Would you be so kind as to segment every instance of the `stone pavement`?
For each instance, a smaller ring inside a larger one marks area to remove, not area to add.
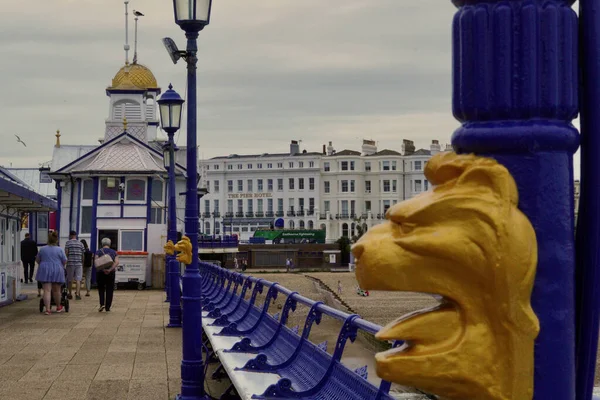
[[[26,285],[24,292],[29,295],[29,299],[0,309],[0,400],[25,399],[29,400],[76,399],[100,400],[141,399],[145,400],[174,398],[180,388],[181,329],[165,329],[168,319],[168,304],[164,302],[165,294],[161,291],[140,291],[116,290],[113,307],[109,313],[99,313],[97,291],[93,291],[90,297],[85,297],[80,301],[72,300],[70,313],[47,315],[39,313],[39,303],[34,285]]]

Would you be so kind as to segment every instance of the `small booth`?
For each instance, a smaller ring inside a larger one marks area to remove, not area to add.
[[[138,291],[146,288],[146,273],[148,261],[148,253],[143,251],[118,251],[119,261],[119,265],[117,268],[115,282],[115,288],[119,283],[124,284],[137,284]]]

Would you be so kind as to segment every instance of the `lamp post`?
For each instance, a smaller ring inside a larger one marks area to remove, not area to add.
[[[168,141],[164,148],[164,161],[165,167],[168,171],[168,231],[167,240],[177,243],[176,212],[176,200],[175,157],[176,147],[174,141],[174,133],[180,128],[182,107],[184,101],[177,92],[173,91],[172,84],[169,88],[161,97],[158,101],[161,119],[161,123],[162,129],[166,131],[168,135]],[[174,255],[167,255],[166,259],[168,280],[167,281],[169,299],[170,303],[169,312],[170,317],[168,327],[181,327],[182,323],[182,313],[180,301],[181,296],[179,282],[180,272],[179,267],[179,263]]]
[[[196,84],[197,54],[197,39],[200,31],[209,24],[212,0],[191,0],[185,1],[173,0],[175,21],[185,32],[187,42],[186,51],[179,51],[172,39],[166,38],[162,40],[175,64],[180,58],[184,58],[187,64],[187,80],[188,84],[187,93],[187,174],[185,220],[185,232],[191,243],[193,256],[190,264],[186,268],[183,278],[183,314],[185,321],[182,330],[182,346],[183,352],[181,370],[182,384],[181,393],[177,398],[188,400],[208,399],[204,389],[204,367],[202,357],[202,326],[201,277],[199,272],[198,255],[198,236],[199,212],[197,192],[197,91]]]

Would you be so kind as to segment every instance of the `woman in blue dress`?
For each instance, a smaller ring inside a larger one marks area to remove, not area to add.
[[[36,277],[36,281],[41,282],[44,291],[43,296],[43,300],[46,308],[45,315],[51,315],[51,294],[57,306],[56,312],[60,313],[64,311],[61,301],[61,287],[65,282],[65,267],[67,262],[67,258],[63,249],[58,246],[58,236],[56,232],[51,232],[49,236],[47,245],[41,249],[38,254],[36,260],[39,265]]]

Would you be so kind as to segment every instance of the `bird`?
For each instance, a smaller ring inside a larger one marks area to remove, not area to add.
[[[140,16],[144,16],[144,14],[138,11],[134,10],[133,9],[133,14],[138,17]]]
[[[26,142],[23,142],[19,136],[15,134],[16,139],[17,137],[17,142],[22,143],[20,144],[24,144],[22,145],[26,147],[28,146],[24,143]]]

